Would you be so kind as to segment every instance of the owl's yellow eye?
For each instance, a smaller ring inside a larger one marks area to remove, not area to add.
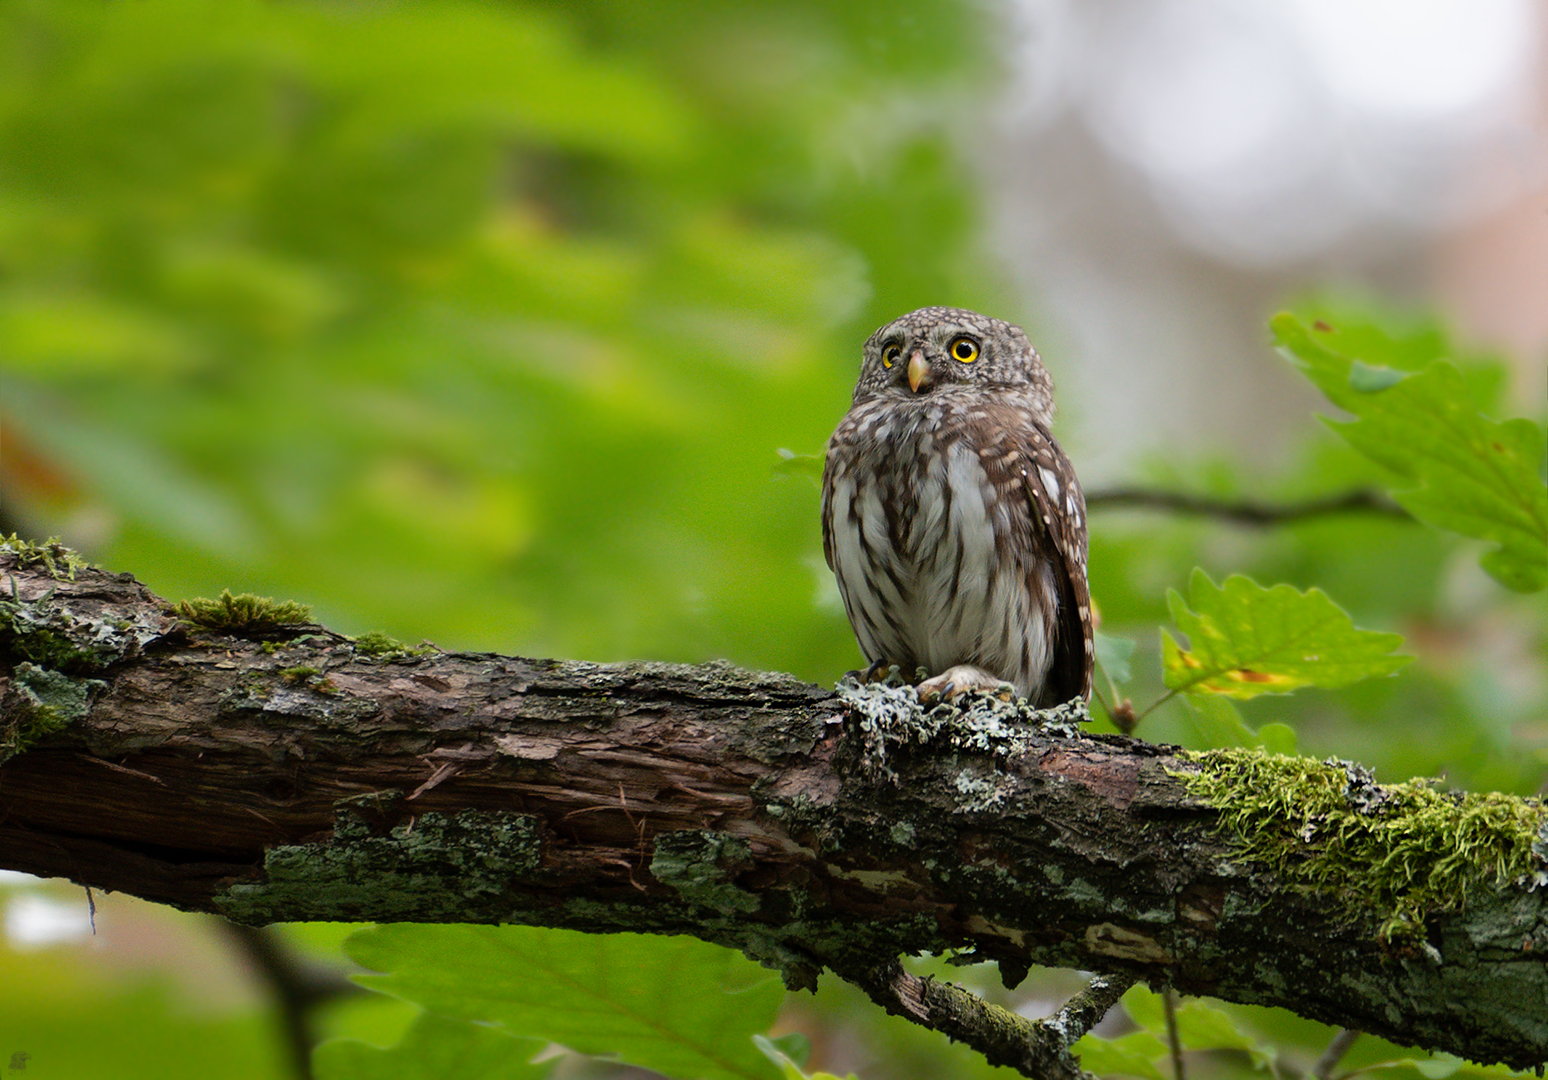
[[[951,344],[950,353],[955,359],[963,363],[971,363],[979,357],[979,347],[976,341],[968,337],[964,336],[956,338]]]
[[[885,368],[889,369],[892,368],[901,355],[901,346],[894,344],[885,347],[882,353],[882,362]]]

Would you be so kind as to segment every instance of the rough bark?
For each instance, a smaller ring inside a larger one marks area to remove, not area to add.
[[[1422,948],[1381,941],[1382,911],[1361,911],[1348,895],[1288,888],[1265,867],[1244,861],[1217,827],[1216,809],[1187,793],[1197,761],[1132,738],[1084,735],[1066,723],[1007,724],[991,703],[959,715],[889,722],[884,709],[784,676],[714,665],[601,664],[367,647],[312,624],[246,625],[238,635],[188,626],[130,576],[60,568],[0,552],[0,752],[0,865],[257,924],[308,919],[512,922],[590,930],[686,933],[739,948],[808,987],[822,970],[880,972],[899,954],[974,949],[1014,981],[1033,963],[1101,971],[1233,1001],[1282,1006],[1309,1017],[1478,1060],[1528,1068],[1548,1058],[1548,919],[1541,891],[1522,884],[1468,894],[1466,907],[1429,918]]]

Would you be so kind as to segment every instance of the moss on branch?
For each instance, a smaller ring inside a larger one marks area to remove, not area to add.
[[[1382,941],[1429,948],[1423,940],[1428,917],[1461,910],[1480,890],[1534,890],[1548,884],[1548,811],[1540,800],[1493,793],[1446,792],[1424,778],[1391,785],[1378,785],[1368,769],[1347,761],[1275,756],[1256,749],[1230,749],[1182,754],[1202,768],[1173,772],[1185,781],[1189,794],[1218,808],[1221,826],[1241,858],[1266,864],[1289,885],[1337,898],[1351,917],[1379,912]]]

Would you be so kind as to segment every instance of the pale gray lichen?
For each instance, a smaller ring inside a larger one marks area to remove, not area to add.
[[[62,728],[87,714],[94,695],[107,685],[99,680],[73,677],[24,661],[16,665],[11,682],[23,700],[0,732],[0,764],[22,752],[45,734]]]
[[[839,682],[836,693],[854,718],[860,740],[859,768],[863,774],[896,782],[896,774],[888,762],[889,755],[909,748],[930,746],[944,752],[984,753],[1000,761],[1018,757],[1051,738],[1068,738],[1080,735],[1080,725],[1090,720],[1086,703],[1079,698],[1049,709],[1038,709],[1024,699],[1008,700],[992,690],[971,690],[925,710],[913,687],[899,681],[894,673],[884,681],[861,684],[850,676]]]
[[[317,678],[321,673],[315,671],[300,682],[302,668],[291,668],[269,673],[249,671],[245,682],[225,691],[217,701],[220,716],[237,716],[287,726],[301,720],[324,729],[351,731],[354,726],[379,714],[382,706],[374,699],[347,696],[331,692],[333,688]],[[275,679],[274,684],[266,680],[266,674]]]
[[[263,924],[300,908],[315,913],[314,918],[343,920],[408,918],[459,921],[471,907],[499,907],[517,880],[538,870],[542,853],[542,824],[537,818],[513,812],[466,810],[451,816],[430,811],[377,837],[359,814],[355,805],[340,804],[333,838],[317,843],[273,846],[265,855],[265,881],[232,884],[213,901],[220,912],[238,923]]]
[[[127,618],[83,618],[71,611],[68,605],[56,604],[51,593],[30,602],[0,595],[0,648],[46,668],[69,673],[95,673],[138,653],[148,644],[164,635],[166,627],[158,616],[138,610]]]
[[[978,813],[996,810],[1002,807],[1009,798],[1005,786],[991,779],[985,779],[965,769],[957,773],[955,780],[955,787],[959,796],[958,810],[967,813]]]

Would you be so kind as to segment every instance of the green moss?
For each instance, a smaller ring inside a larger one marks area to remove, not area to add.
[[[284,680],[291,683],[306,682],[318,677],[322,674],[319,669],[309,666],[296,666],[281,669],[279,673]]]
[[[419,657],[434,651],[434,646],[427,644],[411,646],[380,631],[372,631],[351,639],[357,656],[384,661]]]
[[[250,594],[233,595],[228,588],[215,600],[199,597],[183,601],[176,606],[175,612],[184,621],[198,627],[241,636],[269,634],[285,628],[308,623],[312,617],[309,606],[291,601],[279,601]]]
[[[1221,749],[1180,755],[1201,765],[1201,771],[1177,770],[1190,795],[1218,809],[1220,827],[1242,858],[1262,863],[1293,885],[1342,898],[1351,916],[1361,909],[1381,913],[1380,937],[1387,942],[1421,939],[1427,917],[1460,909],[1480,891],[1548,886],[1548,813],[1540,801],[1495,793],[1444,792],[1422,779],[1394,785],[1377,785],[1368,770],[1348,762],[1272,756],[1255,749]]]
[[[91,564],[61,542],[58,537],[52,537],[42,542],[25,540],[14,533],[0,538],[0,552],[10,553],[17,556],[20,567],[43,565],[53,579],[74,581],[79,570],[89,568]]]
[[[26,625],[17,617],[20,609],[15,605],[0,602],[0,615],[4,616],[8,625],[0,638],[7,649],[45,668],[60,670],[93,669],[100,666],[95,656],[77,646],[68,634],[48,626]]]

